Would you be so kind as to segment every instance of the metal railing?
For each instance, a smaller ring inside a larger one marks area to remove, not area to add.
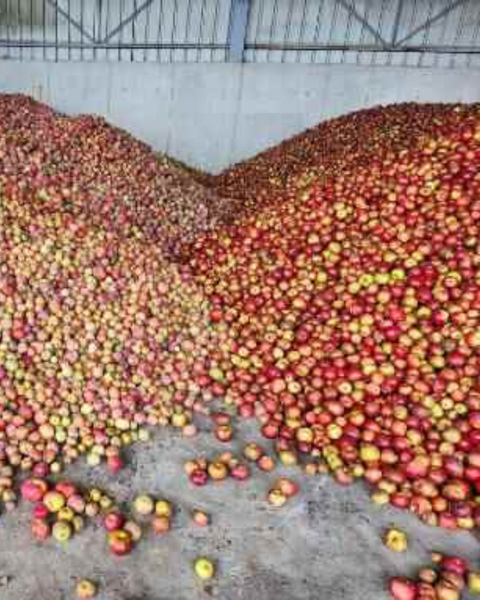
[[[0,0],[0,59],[39,60],[92,60],[184,62],[214,62],[237,61],[256,62],[341,63],[418,66],[480,66],[480,0]]]

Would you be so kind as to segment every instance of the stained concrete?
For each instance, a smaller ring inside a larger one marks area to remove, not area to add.
[[[193,440],[186,440],[170,430],[160,430],[151,442],[133,448],[128,454],[128,467],[117,477],[108,476],[103,468],[90,469],[78,464],[70,473],[77,479],[105,487],[123,501],[129,501],[141,490],[168,498],[177,506],[172,533],[159,539],[148,533],[129,557],[112,557],[106,548],[105,533],[98,525],[91,525],[64,547],[52,540],[41,545],[32,543],[28,530],[29,518],[26,506],[0,519],[0,575],[12,576],[11,582],[0,590],[1,600],[69,600],[74,598],[73,588],[78,578],[89,577],[101,585],[100,600],[315,600],[387,600],[385,584],[387,576],[412,574],[428,561],[429,551],[435,549],[467,556],[478,564],[478,542],[470,533],[452,533],[423,525],[412,515],[396,509],[376,506],[369,499],[366,487],[361,484],[343,488],[326,476],[305,477],[294,468],[287,468],[268,475],[255,469],[252,479],[244,483],[229,481],[194,489],[181,469],[183,461],[201,453],[210,456],[224,447],[208,433],[202,433]],[[275,510],[266,503],[265,494],[270,484],[279,473],[287,474],[301,483],[302,493],[284,507]],[[411,548],[404,554],[394,554],[381,544],[382,531],[393,524],[408,532]],[[205,555],[217,561],[218,574],[211,584],[201,584],[192,573],[192,561],[200,555]],[[209,528],[199,528],[190,523],[189,512],[195,506],[211,512],[213,522]],[[233,448],[248,440],[259,439],[254,424],[241,424]]]
[[[374,105],[409,101],[432,102],[472,102],[480,100],[480,70],[473,68],[422,68],[344,65],[296,64],[203,64],[135,62],[20,62],[0,60],[0,92],[20,92],[29,94],[68,114],[93,113],[101,115],[159,150],[194,166],[215,172],[234,162],[244,159],[322,120]]]

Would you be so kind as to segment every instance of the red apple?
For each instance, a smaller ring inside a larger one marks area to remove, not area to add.
[[[55,490],[61,493],[67,499],[77,493],[77,490],[75,486],[72,482],[68,481],[60,481],[62,482],[58,482],[55,486]]]
[[[118,472],[124,468],[124,462],[120,455],[114,455],[113,456],[109,456],[107,459],[107,467],[109,471],[113,474],[117,473]]]
[[[417,587],[416,583],[409,579],[400,577],[392,577],[389,582],[389,590],[392,600],[415,600],[417,595]]]
[[[103,524],[106,530],[110,532],[121,529],[125,522],[124,516],[120,513],[116,511],[111,511],[105,516]]]
[[[50,526],[46,520],[36,518],[32,520],[30,528],[33,536],[37,541],[44,541],[51,535],[51,530]]]
[[[117,529],[110,532],[109,531],[108,540],[109,547],[112,553],[119,556],[125,555],[131,552],[132,548],[132,538],[131,534],[127,531],[122,529]]]
[[[24,481],[21,486],[21,495],[23,499],[32,502],[40,502],[43,498],[45,494],[48,490],[48,486],[47,482],[39,478],[31,478]]]
[[[39,503],[35,505],[33,509],[32,514],[35,519],[47,519],[50,513],[48,509],[43,503]]]

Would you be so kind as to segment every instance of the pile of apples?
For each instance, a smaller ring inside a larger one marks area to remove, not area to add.
[[[222,358],[221,382],[225,384],[226,402],[237,406],[239,415],[258,418],[263,436],[276,440],[278,447],[323,459],[342,484],[361,477],[373,484],[375,501],[409,509],[428,523],[445,527],[472,529],[480,520],[477,500],[480,496],[480,286],[480,197],[480,107],[445,106],[420,108],[418,119],[430,118],[415,143],[415,106],[406,105],[404,120],[412,129],[405,135],[395,127],[403,108],[379,109],[360,114],[361,120],[371,118],[377,152],[365,149],[367,159],[334,161],[326,167],[308,133],[312,156],[307,153],[308,183],[297,165],[280,201],[261,204],[253,214],[239,217],[233,225],[216,229],[200,237],[189,250],[189,264],[198,283],[207,293],[211,303],[210,320],[227,330],[230,345]],[[294,157],[305,152],[305,137],[284,144]],[[289,162],[279,148],[258,163]],[[361,154],[361,141],[352,130],[345,143]],[[378,111],[383,110],[382,127],[375,126]]]
[[[66,117],[25,97],[1,96],[0,101],[0,498],[10,509],[16,502],[15,476],[22,470],[42,480],[84,454],[92,467],[106,461],[113,472],[121,468],[120,447],[148,437],[147,425],[172,425],[192,436],[196,413],[209,413],[214,398],[235,409],[239,418],[256,418],[264,437],[272,440],[282,464],[310,463],[309,473],[330,471],[342,485],[363,477],[372,487],[372,500],[410,510],[428,524],[471,530],[480,523],[480,106],[405,104],[375,108],[327,122],[215,177],[190,173],[97,117]],[[229,419],[216,412],[214,432],[220,442],[229,442],[234,431]],[[195,483],[226,476],[223,466],[196,468]]]

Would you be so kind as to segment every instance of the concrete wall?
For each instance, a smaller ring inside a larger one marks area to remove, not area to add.
[[[324,119],[369,106],[404,101],[480,101],[480,69],[423,69],[396,67],[366,67],[349,65],[205,64],[105,63],[54,63],[1,61],[0,66],[0,92],[28,93],[66,113],[95,113],[105,116],[109,121],[126,129],[155,148],[193,165],[216,171],[236,161],[246,158],[275,143]]]

